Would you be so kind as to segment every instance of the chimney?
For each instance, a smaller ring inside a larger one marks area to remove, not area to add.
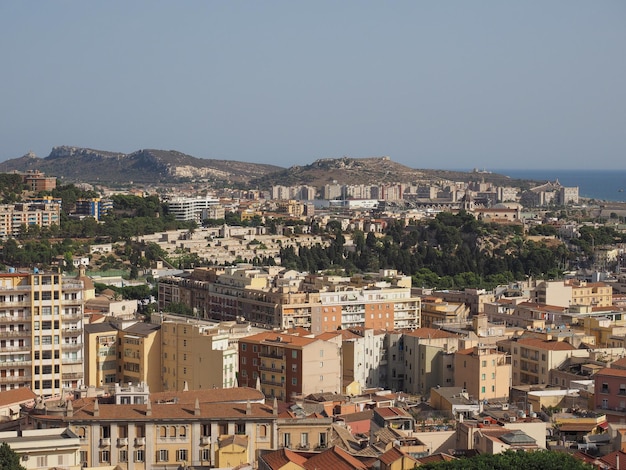
[[[273,415],[278,415],[278,409],[277,398],[274,398],[273,407]]]
[[[150,399],[148,397],[146,408],[146,416],[152,416],[152,408]]]
[[[194,415],[196,416],[200,416],[201,412],[200,411],[199,399],[196,397],[195,401],[194,410]]]
[[[71,400],[69,400],[68,402],[67,400],[66,412],[66,416],[69,417],[73,417],[73,405]]]
[[[252,414],[251,405],[250,400],[247,400],[246,407],[246,415],[248,415],[248,416]]]
[[[99,417],[99,402],[97,398],[96,399],[94,403],[93,414],[94,417]]]

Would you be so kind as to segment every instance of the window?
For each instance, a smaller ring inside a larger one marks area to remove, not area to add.
[[[481,374],[481,380],[484,380],[482,381],[486,380],[486,374]]]
[[[487,361],[485,360],[483,360],[481,365],[483,366],[481,367],[486,367],[487,365]]]
[[[292,372],[297,372],[297,364],[292,364]]]
[[[291,444],[290,433],[284,433],[283,438],[283,446],[288,448]]]
[[[483,387],[482,385],[481,389],[481,393],[485,393],[486,390],[484,385]]]
[[[294,358],[294,359],[298,357],[298,353],[297,350],[292,350],[292,358]]]
[[[320,375],[320,381],[323,381],[324,376],[322,375]]]
[[[187,461],[188,459],[188,453],[187,449],[180,449],[178,450],[177,451],[177,461]]]
[[[241,358],[241,363],[242,365],[246,365],[246,358],[247,357],[243,356]]]
[[[308,434],[307,432],[303,432],[302,434],[301,432],[301,447],[303,448],[307,448],[309,443]]]
[[[319,447],[324,448],[327,446],[327,434],[326,432],[322,432],[320,433],[319,434]]]
[[[319,356],[322,357],[324,357],[324,351],[322,348],[319,352]]]
[[[167,437],[167,428],[165,426],[161,426],[159,429],[159,435],[162,439],[163,438]]]
[[[292,385],[297,385],[297,379],[296,377],[292,377]]]
[[[258,347],[257,345],[253,345],[252,348],[253,353],[257,353],[258,351]]]
[[[84,467],[88,466],[87,457],[88,459],[88,452],[86,451],[80,451],[79,457],[82,465]]]
[[[139,450],[134,451],[134,461],[137,462],[144,462],[145,460],[145,454],[143,449],[139,449]]]
[[[167,462],[169,459],[169,453],[167,449],[162,449],[157,451],[157,462]]]
[[[203,461],[209,461],[211,456],[210,455],[210,449],[201,449],[200,452],[200,460]]]
[[[102,463],[106,463],[110,462],[110,451],[108,450],[101,450],[99,454],[99,461]]]
[[[121,449],[119,452],[119,462],[127,462],[128,460],[128,451],[125,449]]]
[[[247,349],[247,345],[244,343],[241,344],[241,349],[242,351],[246,351]]]
[[[40,467],[47,467],[48,465],[47,456],[38,456],[37,459],[37,466]]]
[[[101,426],[100,430],[101,432],[101,438],[110,438],[111,436],[111,431],[110,426],[106,425],[107,426]]]
[[[236,423],[236,429],[235,433],[241,435],[245,435],[246,433],[246,427],[245,423]]]

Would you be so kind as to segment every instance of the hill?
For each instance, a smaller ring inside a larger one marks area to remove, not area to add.
[[[138,182],[145,183],[173,182],[192,179],[202,179],[222,183],[246,182],[255,177],[280,170],[279,166],[223,160],[197,158],[174,150],[143,149],[128,154],[84,148],[62,146],[54,147],[48,157],[40,158],[31,153],[19,158],[7,160],[1,164],[4,172],[16,171],[39,170],[50,176],[62,177],[68,181],[112,183]]]
[[[320,187],[335,181],[340,184],[411,183],[426,183],[440,180],[463,181],[484,181],[502,185],[523,185],[524,182],[512,180],[505,176],[491,173],[422,169],[414,169],[396,162],[387,157],[355,158],[348,157],[319,159],[308,165],[291,167],[286,169],[273,165],[224,160],[198,158],[173,150],[142,149],[129,154],[78,147],[55,146],[47,157],[40,158],[31,153],[22,157],[5,161],[0,167],[3,172],[39,170],[50,176],[55,176],[70,182],[82,182],[112,184],[143,183],[160,183],[175,184],[180,182],[203,180],[216,185],[237,183],[268,190],[273,185],[289,186],[302,184]]]

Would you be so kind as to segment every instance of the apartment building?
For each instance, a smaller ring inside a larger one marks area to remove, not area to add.
[[[409,393],[422,394],[427,394],[431,388],[438,386],[447,387],[454,385],[453,353],[459,349],[459,336],[442,330],[423,327],[403,334],[404,372],[404,390]]]
[[[532,291],[532,300],[537,303],[563,307],[569,307],[573,305],[588,305],[596,307],[608,307],[612,306],[612,287],[608,284],[601,282],[594,283],[576,280],[557,280],[555,281],[540,281]]]
[[[356,383],[358,386],[355,394],[361,393],[361,390],[368,388],[387,388],[387,379],[388,363],[385,345],[385,331],[366,328],[352,328],[344,330],[340,330],[319,334],[317,338],[329,341],[335,341],[341,348],[343,383],[344,387],[349,387]]]
[[[438,297],[429,296],[422,298],[421,307],[421,326],[427,328],[437,328],[437,324],[456,323],[461,323],[467,320],[470,309],[466,304],[462,303],[450,302]]]
[[[511,343],[512,371],[512,385],[533,384],[546,384],[550,383],[550,370],[559,366],[569,357],[586,357],[590,354],[587,349],[578,349],[568,342],[552,340],[546,340],[538,338],[523,338]]]
[[[239,368],[238,383],[242,386],[259,386],[266,397],[274,397],[282,401],[288,401],[297,395],[305,395],[324,392],[341,393],[342,383],[341,349],[336,342],[323,340],[313,337],[306,337],[270,332],[265,332],[239,339]]]
[[[59,273],[46,273],[35,270],[31,272],[18,272],[13,271],[0,274],[0,392],[27,386],[39,395],[46,396],[60,395],[64,389],[76,388],[83,384],[83,283],[76,279],[63,278]]]
[[[74,214],[82,216],[92,217],[99,221],[113,209],[113,201],[109,199],[95,198],[89,198],[87,199],[78,199],[75,204]]]
[[[42,428],[69,428],[80,440],[80,464],[82,468],[102,467],[126,470],[161,470],[183,468],[230,468],[257,461],[260,451],[277,448],[277,408],[264,404],[264,397],[256,390],[247,388],[202,390],[181,392],[147,393],[144,385],[116,389],[116,394],[110,398],[86,398],[68,402],[59,408],[44,403],[30,414],[35,426]]]
[[[24,182],[28,187],[30,191],[37,193],[43,191],[50,191],[56,189],[56,177],[46,177],[44,173],[42,173],[37,170],[30,170],[20,174]]]
[[[219,199],[208,197],[198,197],[194,198],[176,197],[167,201],[168,208],[171,214],[179,221],[194,221],[199,224],[205,219],[211,217],[207,217],[207,210],[214,206],[219,205]]]
[[[172,390],[181,391],[185,389],[230,388],[236,386],[236,377],[238,369],[238,355],[237,348],[229,344],[230,334],[219,331],[216,327],[180,321],[165,320],[161,325],[162,351],[162,372],[163,390]]]
[[[49,198],[35,201],[7,204],[0,204],[0,238],[17,237],[20,233],[22,226],[38,226],[44,228],[53,225],[59,225],[60,221],[61,205],[61,201]]]
[[[100,387],[111,386],[116,383],[146,383],[154,391],[163,391],[163,381],[161,347],[161,329],[160,325],[131,321],[119,321],[108,323],[93,323],[85,326],[85,379],[87,385]]]
[[[608,421],[622,424],[626,423],[626,370],[613,368],[603,368],[594,375],[594,397],[596,410],[605,413]]]
[[[478,400],[507,399],[509,395],[509,389],[512,377],[512,365],[510,355],[499,351],[493,346],[481,345],[457,351],[454,355],[454,365],[455,385],[463,387],[471,396]]]
[[[234,266],[205,269],[197,269],[187,278],[167,278],[159,280],[159,307],[165,311],[170,303],[183,303],[195,309],[201,317],[222,321],[244,319],[263,326],[284,329],[296,327],[310,328],[315,334],[340,328],[361,327],[380,329],[413,328],[419,327],[420,298],[411,295],[410,277],[400,275],[394,270],[383,270],[370,278],[309,275],[275,266],[259,267],[243,264]]]

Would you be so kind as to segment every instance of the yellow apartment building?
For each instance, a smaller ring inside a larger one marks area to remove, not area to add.
[[[230,388],[236,386],[236,378],[238,370],[238,353],[236,347],[229,345],[229,335],[209,326],[181,321],[173,321],[167,320],[162,323],[161,335],[162,339],[162,372],[163,390],[181,391],[186,388],[194,390],[213,388]]]
[[[124,392],[107,398],[85,398],[68,402],[57,408],[46,405],[34,410],[30,416],[36,427],[46,428],[69,427],[80,439],[80,467],[103,467],[124,470],[158,470],[205,467],[230,468],[257,461],[260,451],[277,447],[277,406],[266,406],[262,393],[250,388],[213,389],[179,392],[147,393],[147,388],[143,385],[136,387],[116,387],[116,392]]]
[[[64,389],[77,388],[83,384],[83,282],[72,278],[64,278],[58,273],[41,272],[36,269],[28,272],[10,272],[0,274],[0,392],[27,386],[39,395],[46,396],[60,395]]]
[[[499,351],[493,346],[481,346],[460,350],[455,353],[454,362],[455,385],[463,387],[471,397],[479,400],[501,398],[508,398],[512,375],[512,368],[511,357],[505,353]]]

